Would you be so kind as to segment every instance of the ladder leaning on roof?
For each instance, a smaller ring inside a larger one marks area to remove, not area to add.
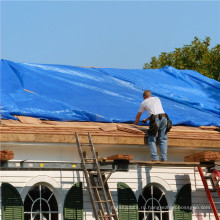
[[[92,205],[94,212],[96,220],[119,220],[117,212],[107,183],[107,179],[110,177],[111,173],[106,177],[105,175],[106,173],[105,171],[101,171],[99,166],[98,157],[95,151],[92,141],[90,133],[88,133],[89,144],[81,143],[80,143],[77,132],[76,131],[75,136],[77,145],[82,164],[82,166],[86,180]],[[82,146],[89,147],[92,153],[92,158],[87,158],[85,152],[82,151]],[[86,165],[88,161],[92,161],[94,163],[95,167],[95,171],[93,170],[88,169]]]
[[[213,212],[216,219],[216,220],[220,220],[220,218],[216,205],[218,203],[214,202],[211,192],[217,192],[220,199],[220,188],[219,184],[220,176],[220,172],[216,170],[213,171],[209,176],[205,176],[201,167],[198,167],[198,170],[200,174],[205,190],[211,207]],[[208,178],[210,180],[212,185],[213,189],[209,189],[207,182]],[[218,204],[220,204],[219,202]]]

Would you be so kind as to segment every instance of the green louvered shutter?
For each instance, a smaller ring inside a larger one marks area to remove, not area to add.
[[[175,204],[174,208],[174,216],[175,220],[191,220],[192,218],[192,211],[191,206],[192,208],[191,193],[191,184],[186,184],[180,189],[177,195]]]
[[[127,184],[120,182],[119,182],[117,186],[118,190],[118,200],[119,218],[121,220],[137,220],[139,219],[138,214],[138,206],[136,198],[132,190]]]
[[[15,187],[8,183],[2,183],[2,219],[5,220],[24,220],[24,209],[22,200],[20,195],[18,192]]]
[[[64,220],[82,220],[83,218],[83,197],[82,184],[83,183],[79,182],[77,183],[71,187],[66,196],[64,204]]]

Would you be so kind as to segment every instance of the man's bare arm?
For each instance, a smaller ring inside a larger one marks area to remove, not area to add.
[[[142,112],[138,112],[137,117],[136,115],[136,119],[134,123],[136,125],[137,125],[142,114]]]
[[[146,123],[149,119],[150,121],[150,117],[147,118],[143,120],[142,119],[142,123]]]

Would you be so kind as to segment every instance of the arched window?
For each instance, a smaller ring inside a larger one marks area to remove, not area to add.
[[[163,190],[153,185],[149,185],[144,188],[141,193],[138,200],[139,216],[139,220],[169,220],[169,210],[168,203]]]
[[[24,219],[27,220],[58,220],[58,207],[56,199],[54,194],[52,190],[48,187],[44,185],[40,184],[33,187],[28,193],[25,199],[24,204]]]

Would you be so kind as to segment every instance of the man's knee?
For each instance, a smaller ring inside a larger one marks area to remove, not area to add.
[[[156,142],[156,137],[152,136],[148,136],[148,143]]]
[[[167,141],[167,136],[161,136],[157,139],[159,139],[159,141]]]

